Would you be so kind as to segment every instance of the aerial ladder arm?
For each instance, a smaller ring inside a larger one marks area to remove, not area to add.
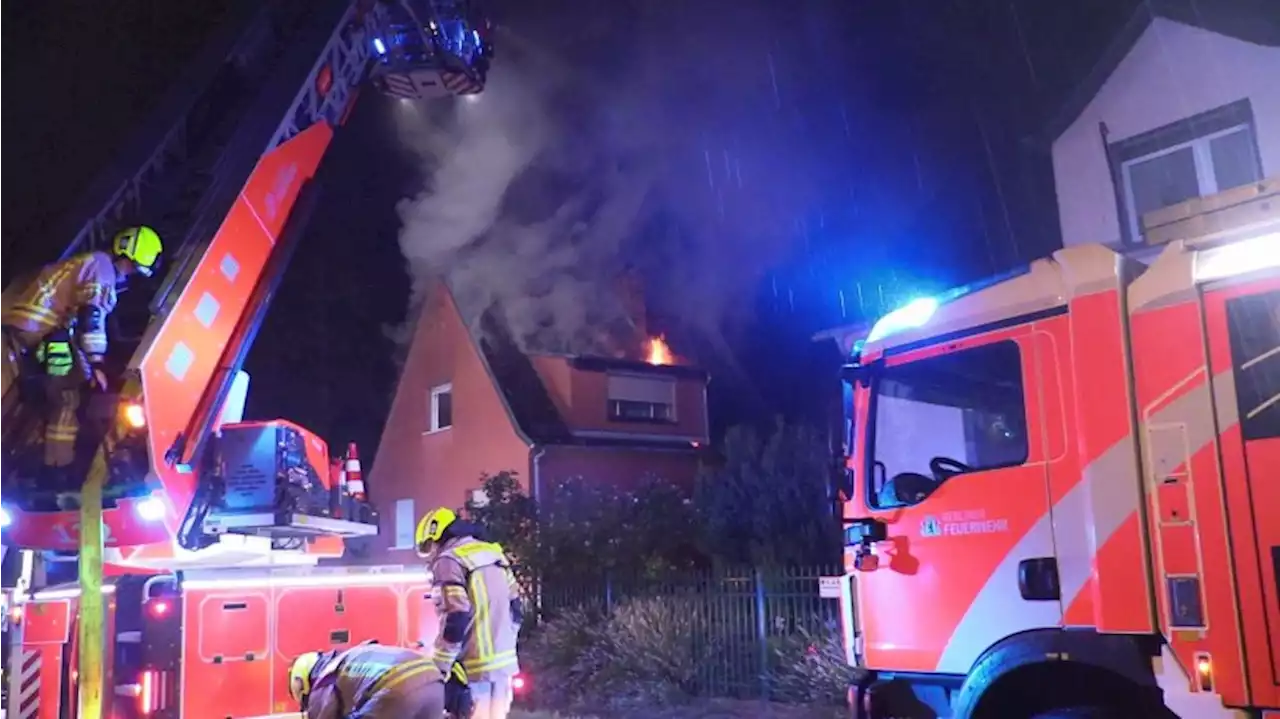
[[[121,430],[143,449],[131,453],[146,459],[122,469],[117,450],[128,444],[109,432],[104,452],[113,485],[123,473],[146,491],[108,502],[102,518],[105,547],[128,547],[180,540],[191,549],[208,542],[199,520],[210,508],[193,506],[198,486],[214,481],[209,442],[219,433],[222,410],[288,256],[285,228],[303,189],[315,172],[337,126],[347,117],[363,80],[372,74],[381,79],[411,76],[421,98],[476,92],[483,84],[483,72],[450,90],[448,81],[464,57],[408,56],[400,52],[406,3],[417,5],[416,16],[471,26],[472,4],[435,0],[310,3],[290,16],[303,23],[291,33],[283,53],[251,52],[242,40],[232,45],[239,58],[271,59],[271,68],[255,89],[255,101],[238,106],[225,142],[191,160],[172,182],[153,177],[159,155],[174,153],[173,138],[183,134],[173,129],[162,131],[157,151],[144,164],[148,169],[125,181],[106,207],[78,233],[72,247],[89,250],[101,245],[112,217],[178,216],[182,222],[162,229],[173,265],[149,306],[151,319],[124,371],[125,383],[119,397],[131,408],[140,407],[141,425]],[[19,510],[6,534],[17,545],[72,553],[78,548],[80,522],[75,512],[44,512]],[[183,184],[182,172],[195,178],[198,192],[185,211],[171,188]],[[309,457],[311,467],[327,480],[328,457]],[[294,425],[308,451],[324,443]],[[186,110],[197,103],[183,96]]]

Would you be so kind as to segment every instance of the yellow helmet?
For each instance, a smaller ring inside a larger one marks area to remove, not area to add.
[[[457,520],[457,514],[448,508],[441,507],[431,511],[422,517],[416,528],[415,537],[415,545],[420,556],[426,555],[431,544],[439,542],[447,528]]]
[[[289,690],[292,697],[299,705],[303,705],[310,692],[311,686],[311,675],[321,657],[320,652],[313,651],[304,653],[295,659],[290,668],[289,675]]]
[[[113,240],[112,250],[114,255],[131,260],[136,266],[139,273],[149,277],[153,274],[159,258],[163,251],[163,246],[159,235],[152,228],[145,226],[138,226],[125,229],[118,233]]]

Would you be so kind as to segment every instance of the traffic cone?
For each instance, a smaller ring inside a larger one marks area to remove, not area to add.
[[[349,442],[346,460],[346,482],[349,493],[356,501],[363,502],[366,498],[365,489],[356,442]]]

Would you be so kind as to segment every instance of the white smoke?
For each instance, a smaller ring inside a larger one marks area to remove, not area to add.
[[[744,63],[740,47],[763,47],[770,29],[744,20],[735,30],[703,23],[717,32],[681,35],[669,15],[650,15],[637,4],[630,18],[617,14],[624,4],[600,3],[598,16],[581,18],[573,29],[548,21],[541,34],[527,25],[498,37],[499,53],[482,96],[430,106],[404,106],[396,119],[400,140],[420,158],[424,187],[398,207],[403,221],[400,242],[414,280],[416,299],[432,278],[445,277],[468,320],[475,323],[482,311],[496,306],[518,342],[531,349],[570,352],[609,352],[629,323],[616,283],[624,267],[638,268],[650,300],[657,298],[667,312],[711,329],[751,291],[751,282],[788,242],[814,182],[788,146],[776,139],[785,117],[777,112],[768,66],[761,54]],[[546,18],[574,16],[547,12]]]

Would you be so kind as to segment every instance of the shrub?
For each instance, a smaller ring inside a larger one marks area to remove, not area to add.
[[[540,699],[557,706],[569,705],[580,699],[604,668],[599,662],[600,654],[594,649],[604,642],[605,618],[597,612],[580,609],[566,609],[554,620],[542,624],[532,636],[526,648],[521,651],[523,666],[535,676]]]
[[[770,640],[770,677],[774,700],[791,703],[817,703],[839,705],[845,703],[848,688],[856,677],[857,670],[847,664],[840,634],[830,631],[814,632],[801,628],[792,633]]]
[[[709,657],[710,649],[698,647],[695,640],[703,619],[688,600],[665,597],[629,600],[619,604],[608,618],[579,610],[570,610],[541,627],[523,654],[529,658],[528,664],[538,677],[540,695],[551,705],[566,706],[586,704],[616,708],[672,703],[687,699],[695,692],[700,669]]]

